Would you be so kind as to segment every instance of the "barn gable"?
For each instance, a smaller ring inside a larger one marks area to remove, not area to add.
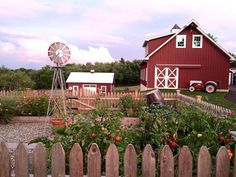
[[[207,33],[206,33],[200,28],[198,24],[195,20],[191,20],[191,21],[176,33],[169,38],[160,45],[157,46],[156,49],[149,54],[147,55],[145,59],[148,60],[150,56],[151,56],[155,53],[159,51],[163,46],[167,45],[170,41],[175,39],[177,35],[182,34],[185,29],[186,31],[186,28],[193,27],[195,28],[205,37],[213,44],[217,47],[223,52],[231,59],[233,59],[233,57],[222,47],[207,35]],[[152,40],[154,40],[153,38]]]
[[[176,29],[175,33],[151,39],[144,42],[144,47],[149,48],[145,59],[146,63],[141,65],[141,71],[140,82],[141,88],[149,89],[154,88],[174,89],[181,88],[188,88],[189,86],[190,80],[201,80],[202,82],[213,81],[219,83],[219,89],[226,90],[228,89],[229,63],[231,56],[227,51],[209,37],[199,26],[193,19],[192,21],[182,28],[180,29]]]

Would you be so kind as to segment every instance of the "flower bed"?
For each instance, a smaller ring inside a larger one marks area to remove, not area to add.
[[[52,139],[38,139],[32,142],[44,142],[47,148],[51,149],[52,145],[57,142],[61,142],[67,153],[69,151],[74,143],[79,143],[85,155],[88,153],[88,148],[92,143],[96,143],[99,145],[104,164],[105,158],[106,150],[111,143],[115,143],[122,158],[125,148],[128,144],[134,144],[137,154],[141,155],[141,152],[146,144],[151,144],[155,152],[159,153],[159,151],[165,144],[169,145],[175,156],[183,145],[188,145],[195,159],[197,158],[198,151],[202,145],[209,147],[210,154],[214,156],[221,145],[228,147],[229,155],[232,156],[233,144],[229,132],[231,130],[236,130],[235,117],[234,115],[218,117],[201,111],[193,106],[187,106],[181,103],[178,103],[176,108],[169,106],[158,106],[144,107],[139,115],[139,123],[134,125],[126,126],[121,124],[122,113],[118,111],[118,112],[103,110],[95,110],[86,114],[78,116],[78,122],[70,125],[62,129],[58,128],[53,128],[54,138]]]

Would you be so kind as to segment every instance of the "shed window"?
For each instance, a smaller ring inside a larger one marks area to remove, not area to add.
[[[177,35],[176,38],[176,48],[185,48],[186,46],[186,35]]]
[[[101,91],[102,93],[106,93],[106,91],[107,87],[105,86],[101,86]]]
[[[202,48],[202,43],[203,39],[202,41],[203,36],[201,35],[193,35],[192,44],[192,48]]]

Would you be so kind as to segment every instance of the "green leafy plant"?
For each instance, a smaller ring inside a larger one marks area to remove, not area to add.
[[[22,115],[39,116],[45,116],[47,112],[48,104],[48,97],[46,96],[37,96],[35,97],[24,97],[20,98],[18,102],[17,109],[18,115]]]
[[[124,96],[120,98],[119,107],[122,113],[123,111],[124,115],[129,117],[134,116],[138,116],[139,110],[140,112],[141,107],[146,106],[146,102],[143,100],[135,100],[132,96],[128,95]]]
[[[15,115],[16,113],[15,109],[16,107],[16,102],[13,98],[7,97],[4,97],[0,98],[0,123],[6,123],[10,122]]]

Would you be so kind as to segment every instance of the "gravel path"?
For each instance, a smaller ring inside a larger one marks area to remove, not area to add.
[[[30,122],[11,122],[13,123],[5,124],[0,124],[0,142],[3,141],[3,142],[12,143],[16,143],[23,142],[27,143],[31,140],[37,137],[48,136],[52,135],[51,134],[50,127],[47,123],[41,122],[34,123]]]

